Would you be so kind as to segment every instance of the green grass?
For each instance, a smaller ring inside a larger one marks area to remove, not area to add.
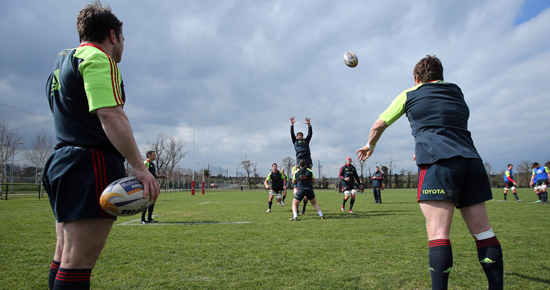
[[[333,191],[316,190],[319,203],[327,219],[321,221],[311,205],[299,222],[291,222],[291,191],[284,207],[274,204],[272,213],[266,213],[268,194],[264,191],[209,191],[204,195],[191,196],[188,192],[162,194],[155,208],[155,217],[161,224],[139,225],[139,216],[119,218],[115,224],[104,249],[92,274],[92,289],[430,289],[430,278],[428,268],[428,246],[424,219],[416,201],[416,190],[398,190],[384,190],[382,194],[384,205],[373,204],[372,193],[358,194],[354,208],[355,214],[339,211],[343,196]],[[490,218],[493,228],[503,247],[505,266],[505,289],[550,289],[550,206],[532,203],[536,196],[530,189],[519,189],[523,203],[502,202],[502,189],[494,189],[495,199],[487,203]],[[48,270],[53,256],[55,239],[54,220],[47,198],[38,199],[36,195],[12,196],[6,201],[0,201],[1,234],[0,259],[0,289],[47,289]],[[454,258],[454,264],[449,283],[450,289],[486,289],[486,279],[478,262],[475,244],[457,211],[451,234]]]

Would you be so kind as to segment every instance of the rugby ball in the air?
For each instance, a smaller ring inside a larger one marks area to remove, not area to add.
[[[343,57],[344,63],[349,67],[356,67],[358,64],[358,59],[356,55],[352,52],[346,52]]]
[[[147,199],[143,198],[144,185],[134,177],[126,177],[117,180],[110,184],[102,193],[100,199],[100,203],[103,210],[112,215],[117,216],[129,216],[141,213],[147,209],[152,203],[147,197]]]

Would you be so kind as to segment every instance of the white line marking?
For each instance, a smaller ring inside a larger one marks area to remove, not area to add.
[[[172,225],[192,225],[213,224],[246,224],[251,223],[253,222],[244,221],[242,222],[191,222],[171,223],[159,223],[147,224],[147,226],[153,226]],[[120,226],[135,225],[142,225],[139,223],[140,219],[135,219],[137,220],[133,220],[118,224],[116,224]]]
[[[203,204],[210,203],[210,201],[205,201],[207,202],[199,203],[199,205]]]

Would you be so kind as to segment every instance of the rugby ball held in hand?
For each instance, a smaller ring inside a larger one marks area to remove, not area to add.
[[[141,213],[147,209],[152,203],[147,197],[147,199],[143,198],[143,192],[144,188],[143,184],[134,177],[126,177],[117,180],[110,184],[102,193],[100,199],[100,203],[103,210],[112,215],[117,216],[129,216]]]
[[[349,67],[356,67],[358,64],[358,60],[356,55],[352,52],[346,52],[343,57],[344,63]]]

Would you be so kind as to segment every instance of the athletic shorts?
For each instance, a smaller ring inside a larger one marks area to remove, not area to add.
[[[296,161],[296,165],[300,166],[299,165],[299,163],[301,159],[304,159],[306,163],[306,168],[312,168],[313,162],[312,164],[312,160],[310,156],[297,156]]]
[[[269,194],[272,195],[281,194],[283,192],[283,188],[271,188]]]
[[[418,170],[419,176],[417,201],[436,200],[442,200],[454,202],[457,208],[465,207],[477,204],[492,199],[492,193],[487,173],[481,159],[472,159],[460,157],[454,157],[452,158],[440,160],[433,164],[424,165],[420,165]]]
[[[300,201],[301,201],[305,198],[303,197],[307,197],[308,200],[311,200],[315,198],[314,190],[312,189],[298,189],[297,193],[296,193],[294,198]]]
[[[356,187],[355,185],[344,185],[343,188],[344,193],[346,191],[351,191],[357,188]]]
[[[549,184],[548,183],[548,179],[539,179],[541,180],[537,180],[536,184],[539,186],[544,184],[545,185]]]
[[[505,189],[508,189],[514,186],[513,182],[509,181],[505,181],[504,183],[505,185]]]
[[[44,168],[43,175],[43,184],[48,194],[51,206],[57,222],[63,222],[75,220],[97,218],[105,218],[116,219],[116,217],[104,212],[100,205],[99,199],[102,192],[112,182],[126,176],[124,168],[124,160],[120,155],[95,149],[70,146],[66,146],[55,151],[49,158]]]

